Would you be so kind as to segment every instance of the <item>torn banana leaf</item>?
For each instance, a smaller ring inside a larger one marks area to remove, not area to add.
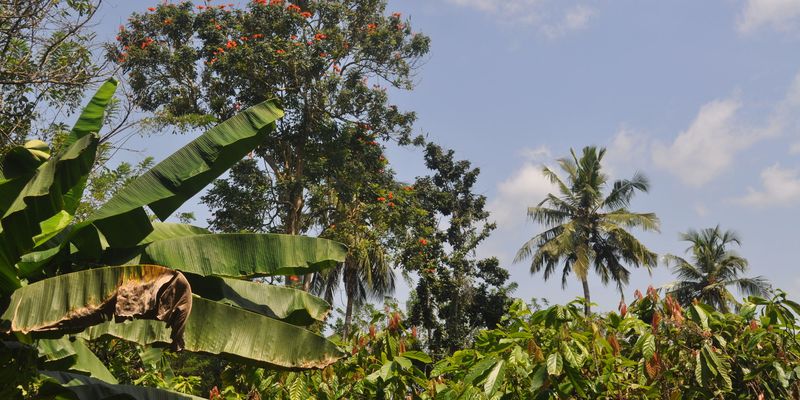
[[[180,272],[159,266],[147,265],[108,267],[75,272],[45,279],[21,288],[12,293],[10,304],[0,317],[0,328],[6,332],[31,333],[62,333],[79,332],[90,326],[110,320],[122,320],[136,318],[153,319],[166,322],[172,329],[172,347],[181,348],[183,328],[192,307],[191,289],[187,280]]]

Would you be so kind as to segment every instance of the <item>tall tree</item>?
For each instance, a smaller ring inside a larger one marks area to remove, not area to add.
[[[567,175],[566,183],[553,171],[546,167],[541,171],[559,190],[559,195],[549,194],[536,206],[528,208],[528,216],[535,222],[545,226],[546,230],[527,241],[516,254],[515,263],[531,257],[531,273],[543,272],[545,280],[549,279],[562,262],[562,287],[566,287],[568,275],[574,272],[583,285],[586,316],[591,312],[588,279],[589,271],[592,266],[604,285],[614,281],[620,291],[628,283],[630,272],[624,264],[636,267],[645,266],[649,269],[657,265],[657,256],[636,239],[626,228],[638,227],[644,230],[659,230],[659,220],[654,213],[635,213],[627,210],[631,200],[636,191],[647,192],[650,184],[644,175],[637,173],[630,179],[614,181],[608,196],[604,195],[608,178],[601,170],[605,149],[585,146],[580,158],[571,150],[571,158],[558,159],[558,164]]]
[[[36,122],[48,117],[55,122],[66,113],[76,110],[88,86],[99,80],[98,76],[102,74],[103,66],[96,63],[92,56],[94,34],[87,28],[100,4],[99,0],[54,1],[48,0],[32,0],[28,1],[0,1],[0,78],[0,152],[22,141],[31,136],[49,139],[45,133],[49,124],[45,122],[41,129],[33,133]],[[47,108],[58,111],[43,115]]]
[[[689,305],[695,299],[713,306],[723,312],[729,312],[730,306],[738,304],[728,287],[735,286],[743,293],[749,295],[765,295],[771,286],[763,275],[752,278],[741,277],[748,268],[748,262],[734,251],[727,248],[731,245],[741,246],[740,238],[734,231],[722,230],[717,226],[699,231],[691,230],[681,234],[681,240],[691,243],[686,252],[691,254],[692,262],[678,256],[667,254],[664,261],[673,266],[678,280],[669,286],[669,292],[675,296],[682,305]]]
[[[473,192],[480,171],[465,160],[457,160],[453,151],[444,149],[434,144],[428,144],[425,150],[425,163],[433,175],[418,178],[412,186],[421,211],[413,217],[417,219],[410,231],[409,243],[399,257],[404,269],[418,272],[419,278],[408,305],[410,322],[422,326],[427,333],[427,345],[432,352],[439,355],[465,347],[480,328],[493,327],[499,322],[509,303],[509,293],[515,289],[515,284],[506,284],[509,277],[508,271],[501,267],[497,258],[478,259],[475,254],[476,249],[495,228],[495,223],[488,223],[489,213],[485,209],[486,197]]]
[[[414,67],[428,51],[428,37],[412,32],[409,22],[397,13],[386,16],[384,0],[300,1],[291,3],[280,0],[255,0],[238,10],[227,5],[195,7],[191,2],[159,5],[148,12],[133,15],[127,26],[120,30],[118,44],[110,46],[110,57],[123,65],[138,103],[160,123],[182,127],[205,124],[210,120],[225,118],[239,110],[273,95],[280,97],[287,117],[278,122],[277,135],[264,142],[254,155],[265,162],[267,174],[272,178],[275,196],[266,200],[278,210],[273,226],[265,228],[292,234],[304,233],[318,223],[307,206],[313,193],[310,189],[329,176],[325,161],[344,147],[343,126],[357,124],[374,135],[373,140],[395,140],[402,144],[410,143],[414,113],[401,111],[390,102],[384,85],[400,89],[411,89]],[[307,275],[304,287],[310,288],[312,278]],[[239,205],[223,204],[225,208]]]

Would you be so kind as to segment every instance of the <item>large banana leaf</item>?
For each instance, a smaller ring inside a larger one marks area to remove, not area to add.
[[[94,161],[98,139],[96,135],[88,135],[79,139],[61,153],[41,165],[30,180],[26,183],[0,219],[2,227],[0,253],[0,289],[7,293],[19,286],[14,266],[21,256],[31,250],[35,245],[34,238],[43,233],[41,229],[62,229],[67,225],[60,223],[53,223],[47,219],[60,215],[67,201],[63,195],[77,185],[89,171]],[[46,236],[54,233],[45,231]]]
[[[127,385],[110,384],[100,380],[81,375],[58,371],[43,371],[42,374],[47,377],[40,388],[40,394],[44,398],[85,400],[126,399],[171,400],[201,400],[204,398],[155,388]]]
[[[304,291],[287,287],[235,279],[216,277],[204,277],[188,274],[187,278],[191,284],[193,293],[208,299],[235,306],[296,325],[309,325],[317,321],[323,321],[330,311],[331,307],[325,300]]]
[[[343,356],[333,343],[321,336],[299,327],[252,312],[198,297],[193,299],[193,308],[188,320],[185,333],[185,350],[222,356],[265,367],[292,369],[323,368],[331,364]],[[79,335],[91,340],[107,335],[142,344],[169,344],[170,329],[162,322],[146,320],[134,320],[121,323],[106,323],[93,326]]]
[[[96,236],[91,242],[100,242],[99,233],[114,247],[132,247],[147,236],[153,229],[143,207],[148,206],[161,220],[165,219],[181,205],[238,161],[265,139],[266,135],[274,126],[274,122],[284,114],[273,101],[267,101],[249,108],[216,126],[175,153],[132,182],[94,213],[84,225],[93,224],[97,229],[96,233],[86,229],[77,229],[82,233]]]
[[[12,293],[10,304],[0,317],[0,327],[7,332],[30,333],[52,332],[57,333],[79,332],[89,326],[101,323],[110,319],[148,318],[164,321],[172,325],[173,345],[180,346],[182,332],[186,318],[192,307],[190,286],[183,275],[175,270],[152,265],[99,268],[61,275],[36,282],[18,289]]]
[[[275,275],[298,275],[320,271],[344,261],[347,251],[343,244],[329,240],[295,235],[269,234],[214,234],[188,236],[154,242],[148,245],[141,258],[140,262],[162,265],[186,272],[205,276],[252,277]]]
[[[76,371],[80,373],[84,373],[109,383],[118,383],[114,376],[108,370],[103,364],[101,360],[90,350],[83,339],[79,338],[74,338],[62,337],[58,339],[41,339],[36,342],[37,349],[44,360],[44,368],[50,370],[65,370]]]
[[[188,236],[207,234],[211,234],[211,232],[207,229],[187,224],[175,223],[156,222],[152,223],[153,231],[138,244],[144,244],[151,243],[155,241],[164,240]]]

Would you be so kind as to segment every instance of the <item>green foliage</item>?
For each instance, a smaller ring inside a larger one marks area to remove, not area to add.
[[[97,9],[98,1],[88,0],[54,1],[46,0],[3,2],[0,6],[0,62],[0,154],[5,153],[11,146],[21,144],[30,136],[52,139],[46,129],[39,131],[37,125],[47,116],[47,106],[58,107],[67,112],[77,109],[86,89],[97,77],[101,68],[92,57],[94,35],[87,26]]]

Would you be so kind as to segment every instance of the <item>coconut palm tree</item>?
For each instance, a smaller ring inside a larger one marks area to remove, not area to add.
[[[692,254],[692,263],[681,257],[669,254],[665,256],[665,262],[672,265],[679,280],[667,286],[668,292],[675,296],[681,304],[688,305],[695,299],[713,306],[723,312],[729,312],[730,306],[738,304],[728,287],[735,286],[745,295],[764,295],[771,287],[764,276],[749,278],[740,277],[748,268],[748,262],[734,251],[726,249],[731,244],[741,246],[740,238],[734,231],[722,230],[718,226],[700,231],[691,230],[681,234],[681,240],[690,242],[691,246],[685,251]]]
[[[659,220],[654,213],[635,213],[626,209],[636,191],[647,192],[649,187],[648,179],[638,172],[631,179],[614,181],[607,197],[603,193],[607,186],[608,177],[601,170],[601,162],[606,150],[593,147],[585,147],[580,158],[571,150],[571,158],[558,159],[558,164],[567,175],[566,182],[549,168],[543,167],[543,173],[559,190],[559,195],[549,194],[537,206],[528,208],[528,216],[535,222],[545,226],[546,230],[527,241],[517,253],[514,263],[531,257],[531,273],[543,272],[545,280],[549,279],[561,264],[562,287],[566,286],[568,275],[574,272],[583,285],[586,315],[590,313],[590,295],[588,281],[589,270],[593,267],[603,283],[615,282],[620,292],[628,282],[630,273],[626,265],[650,268],[657,264],[657,255],[648,249],[626,229],[638,227],[644,230],[659,231]]]

